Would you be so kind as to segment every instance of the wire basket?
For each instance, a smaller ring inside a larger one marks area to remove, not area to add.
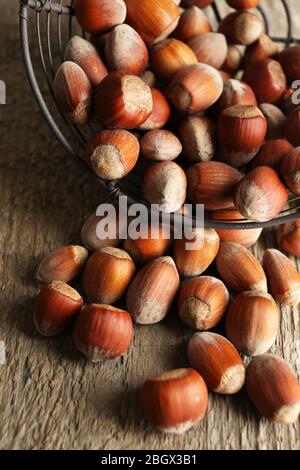
[[[64,50],[77,25],[74,20],[72,0],[20,0],[20,31],[23,56],[28,78],[34,95],[47,123],[65,150],[83,164],[86,170],[90,171],[103,187],[114,197],[127,196],[129,204],[141,202],[141,178],[143,169],[137,166],[133,172],[121,181],[106,181],[96,176],[82,158],[84,149],[88,138],[98,130],[92,124],[83,129],[78,127],[67,120],[61,113],[56,105],[53,88],[53,82],[57,68],[63,62]],[[300,197],[290,197],[289,202],[289,208],[281,212],[276,218],[264,223],[241,220],[228,220],[224,221],[212,219],[210,213],[205,213],[205,226],[214,228],[235,229],[245,229],[276,226],[300,218]],[[263,0],[258,9],[265,23],[265,32],[270,35],[275,42],[283,43],[287,46],[294,43],[300,44],[300,39],[295,38],[295,34],[289,0],[276,0],[272,2],[275,10],[279,9],[280,4],[285,16],[286,26],[286,34],[282,37],[273,37],[270,16],[267,6]],[[216,22],[220,22],[222,16],[220,12],[220,2],[217,0],[210,8]],[[33,64],[39,63],[39,67],[35,70]],[[32,56],[38,50],[38,58]],[[79,31],[84,36],[84,31]]]

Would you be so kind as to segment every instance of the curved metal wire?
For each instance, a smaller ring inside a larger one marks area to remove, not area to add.
[[[59,126],[57,117],[53,116],[42,93],[32,63],[29,42],[29,11],[35,12],[36,18],[35,24],[36,30],[36,40],[42,68],[52,101],[56,104],[53,88],[53,81],[56,69],[55,61],[63,62],[64,53],[63,30],[63,21],[67,23],[67,41],[73,34],[73,0],[66,2],[59,0],[20,0],[20,32],[23,57],[28,77],[33,93],[42,112],[49,126],[66,151],[82,163],[85,169],[89,171],[108,192],[115,198],[121,195],[127,196],[130,203],[142,202],[137,189],[139,184],[135,181],[129,182],[125,180],[108,182],[96,177],[84,160],[81,155],[87,139],[93,129],[90,125],[84,131],[68,121],[60,112],[58,106],[59,117],[66,126],[64,133]],[[224,221],[213,220],[207,213],[205,221],[206,226],[214,228],[237,229],[241,230],[276,226],[300,218],[300,207],[299,198],[290,198],[290,207],[279,214],[276,218],[264,223],[240,220]],[[288,0],[279,0],[282,4],[287,19],[287,32],[285,37],[277,37],[271,36],[274,41],[284,43],[288,45],[292,43],[300,43],[300,38],[294,38],[293,22]],[[261,4],[258,9],[265,23],[265,29],[268,34],[272,31],[267,8]],[[57,15],[56,28],[56,44],[52,39],[52,29],[51,16],[52,12]],[[217,2],[211,6],[218,22],[222,19]],[[41,22],[42,15],[45,15],[45,31],[42,31]],[[291,206],[296,203],[296,208]]]

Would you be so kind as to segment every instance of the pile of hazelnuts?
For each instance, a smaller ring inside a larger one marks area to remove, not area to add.
[[[140,161],[145,168],[141,194],[149,203],[160,204],[164,212],[180,211],[186,200],[204,205],[216,220],[228,221],[246,219],[262,222],[272,219],[286,207],[289,192],[300,196],[300,150],[294,147],[300,143],[300,108],[293,109],[291,83],[300,77],[300,45],[281,50],[263,31],[262,19],[249,9],[258,5],[260,0],[226,0],[235,10],[221,21],[218,32],[214,32],[203,9],[213,0],[74,0],[74,12],[80,26],[91,35],[89,41],[75,35],[66,47],[65,60],[57,72],[54,85],[56,100],[62,112],[76,125],[97,122],[100,130],[88,141],[84,157],[96,175],[105,180],[119,180],[126,177]],[[173,241],[164,236],[164,226],[149,227],[148,238],[126,239],[122,245],[123,220],[119,218],[115,237],[102,239],[97,235],[97,225],[102,218],[93,213],[81,229],[82,246],[68,246],[57,249],[44,258],[38,269],[38,279],[45,283],[38,296],[34,316],[36,325],[41,335],[50,336],[61,333],[74,323],[73,334],[75,347],[93,362],[120,357],[129,349],[133,336],[133,321],[144,326],[162,321],[172,309],[177,309],[181,321],[196,331],[189,342],[188,355],[191,368],[168,371],[147,380],[142,387],[142,405],[147,419],[160,431],[182,433],[205,417],[208,404],[208,391],[229,395],[239,392],[245,384],[249,397],[259,412],[271,421],[288,424],[297,421],[300,410],[300,385],[292,368],[280,357],[266,353],[275,342],[280,323],[278,304],[294,306],[300,304],[300,274],[287,256],[275,249],[265,251],[262,264],[248,249],[259,239],[262,229],[234,230],[194,229],[193,236],[199,247],[190,251],[185,238]],[[300,224],[297,220],[278,229],[278,240],[282,248],[289,253],[300,256]],[[69,285],[83,272],[83,295]],[[210,331],[225,319],[226,337]],[[220,279],[207,273],[214,262]],[[245,356],[254,357],[246,368]]]

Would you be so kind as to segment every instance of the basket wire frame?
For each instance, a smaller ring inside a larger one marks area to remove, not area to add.
[[[61,113],[56,103],[53,87],[53,82],[56,70],[52,39],[52,29],[51,14],[56,14],[56,38],[55,45],[60,64],[64,59],[63,32],[62,22],[66,19],[68,25],[67,30],[69,39],[73,34],[73,0],[66,1],[60,0],[20,0],[20,33],[23,58],[29,82],[40,109],[53,133],[68,153],[81,162],[85,170],[88,170],[111,195],[116,198],[122,195],[127,196],[129,204],[145,202],[141,200],[140,187],[135,178],[130,177],[120,181],[106,181],[96,176],[80,155],[85,147],[88,136],[95,132],[92,125],[87,126],[87,133],[68,121]],[[205,218],[205,225],[212,228],[235,229],[247,229],[271,227],[292,221],[300,217],[300,197],[292,197],[289,201],[289,208],[281,212],[276,218],[264,223],[241,220],[230,220],[224,221],[211,219],[207,214]],[[58,114],[54,117],[41,91],[33,65],[30,48],[29,33],[29,24],[32,28],[35,18],[35,31],[40,63],[49,92]],[[287,28],[286,36],[282,37],[271,36],[274,41],[287,45],[294,44],[300,44],[300,39],[294,37],[294,32],[289,0],[280,0],[286,16]],[[267,7],[262,4],[257,7],[265,23],[265,32],[270,35],[271,26]],[[212,9],[216,19],[219,23],[222,18],[217,3],[213,3]],[[57,122],[58,116],[72,139],[72,145]],[[43,42],[42,28],[45,29],[46,38]],[[43,26],[43,16],[46,20]],[[83,30],[81,35],[85,36]]]

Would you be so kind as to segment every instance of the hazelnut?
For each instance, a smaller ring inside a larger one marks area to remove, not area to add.
[[[188,351],[189,361],[192,367],[198,371],[204,379],[209,389],[214,392],[222,394],[232,394],[236,393],[243,387],[245,380],[245,368],[242,360],[238,352],[233,345],[225,338],[221,335],[209,332],[200,332],[193,334],[188,346]]]
[[[218,123],[218,135],[219,141],[226,159],[231,166],[240,167],[251,161],[258,152],[261,146],[264,142],[267,129],[267,122],[261,111],[256,106],[250,105],[235,105],[228,108],[224,109],[219,118]]]
[[[153,226],[149,226],[147,230],[147,238],[140,238],[142,237],[136,239],[128,238],[124,241],[124,250],[129,253],[133,260],[138,264],[145,263],[153,259],[163,256],[168,250],[170,246],[171,242],[169,235],[162,225],[157,227]]]
[[[220,242],[219,237],[214,229],[199,228],[197,229],[193,229],[193,236],[188,238],[184,236],[180,239],[176,240],[174,246],[174,259],[178,270],[181,276],[190,277],[198,276],[204,272],[213,262],[218,252]]]
[[[55,76],[54,83],[54,93],[57,104],[61,112],[76,125],[86,125],[90,119],[91,115],[92,96],[93,92],[92,86],[86,74],[79,65],[73,62],[67,61],[60,66]]]
[[[260,18],[255,14],[245,10],[235,12],[231,13],[224,18],[220,23],[218,31],[224,34],[228,42],[232,44],[249,45],[255,42],[259,38],[263,31],[263,24]]]
[[[179,286],[180,279],[174,262],[171,257],[166,256],[157,258],[148,262],[138,273],[130,285],[127,294],[127,304],[128,310],[135,321],[140,324],[153,324],[161,321],[168,313],[174,299]]]
[[[270,292],[278,303],[285,305],[298,305],[300,302],[300,276],[293,262],[286,256],[279,251],[274,249],[269,249],[264,252],[263,263],[264,269],[266,273]]]
[[[94,172],[101,178],[108,180],[116,180],[125,177],[136,165],[139,155],[140,147],[138,139],[132,134],[125,130],[105,130],[97,133],[88,142],[85,153],[85,158]]]
[[[105,43],[105,58],[110,71],[121,71],[135,75],[140,75],[145,69],[149,60],[149,56],[147,48],[143,40],[137,32],[130,26],[126,24],[122,24],[115,27],[108,37]]]
[[[300,72],[300,45],[293,46],[295,45],[288,47],[283,50],[277,55],[277,59],[280,63],[283,69],[288,81],[291,82],[295,80],[299,80]]]
[[[280,109],[276,106],[272,104],[268,103],[263,103],[258,106],[262,112],[267,120],[267,132],[266,139],[269,140],[278,139],[283,137],[283,130],[284,124],[286,120],[286,117]]]
[[[53,281],[42,288],[37,298],[34,313],[34,319],[36,327],[40,334],[44,336],[54,336],[66,330],[72,320],[81,309],[83,304],[83,299],[77,291],[64,282],[60,281]]]
[[[75,324],[73,334],[73,338],[76,349],[88,358],[91,362],[96,363],[106,359],[114,359],[123,355],[129,349],[133,336],[133,326],[131,317],[127,311],[123,310],[107,305],[90,304],[84,307],[78,317]]]
[[[291,254],[297,257],[300,257],[300,220],[298,220],[281,225],[277,229],[277,239],[278,243],[282,249]]]
[[[247,68],[255,63],[265,59],[270,58],[277,54],[278,50],[277,44],[273,42],[271,38],[267,34],[262,34],[255,42],[247,47],[245,51],[243,62],[245,68]]]
[[[193,203],[198,204],[204,204],[206,210],[212,210],[229,208],[234,206],[233,201],[234,188],[242,177],[242,174],[238,171],[225,163],[213,161],[202,162],[192,165],[189,169],[187,174],[189,193],[189,195]]]
[[[140,35],[146,43],[149,46],[164,39],[172,33],[177,26],[180,16],[180,10],[173,0],[126,0],[127,12],[127,21]]]
[[[144,412],[146,418],[154,427],[163,432],[169,433],[182,434],[203,419],[206,413],[208,402],[208,394],[206,385],[203,379],[199,373],[192,369],[177,369],[160,374],[147,380],[143,386],[141,399]]]
[[[107,220],[107,216],[97,216],[95,212],[88,217],[88,218],[83,225],[81,231],[81,239],[83,244],[88,250],[95,251],[108,247],[117,247],[121,244],[120,239],[120,235],[124,229],[124,223],[116,213],[116,219],[112,220],[111,222],[116,224],[115,229],[115,233],[110,237],[108,233],[105,237],[101,238],[100,237],[97,230],[98,225],[103,219]]]
[[[177,73],[173,78],[167,90],[167,96],[176,109],[185,114],[193,114],[207,109],[210,107],[217,101],[221,94],[223,89],[223,82],[217,70],[206,64],[195,64],[186,67]]]
[[[179,137],[183,147],[183,154],[186,159],[191,162],[208,161],[212,159],[217,154],[216,131],[216,126],[212,120],[205,116],[189,116],[184,119],[181,124],[178,131]]]
[[[284,208],[288,200],[288,191],[281,181],[276,171],[269,167],[265,166],[260,166],[250,171],[248,174],[241,179],[237,186],[235,194],[235,203],[236,207],[243,216],[250,220],[262,222],[270,220],[277,216]]]
[[[142,155],[149,160],[158,161],[175,160],[180,154],[182,150],[182,146],[178,138],[171,132],[167,130],[158,129],[147,132],[142,138],[140,143]]]
[[[135,273],[135,266],[130,256],[123,250],[112,247],[106,247],[94,253],[89,259],[85,268],[83,279],[83,286],[88,298],[91,302],[95,302],[108,304],[112,304],[118,301],[125,293]]]
[[[143,183],[143,194],[145,199],[151,204],[158,204],[161,210],[168,213],[174,212],[180,209],[184,203],[186,198],[186,192],[187,182],[185,173],[179,165],[171,161],[166,161],[152,164],[145,172]]]
[[[227,55],[221,67],[223,71],[225,71],[231,74],[236,73],[239,69],[241,65],[242,61],[242,53],[239,47],[240,46],[233,45],[229,45],[228,48]]]
[[[225,82],[222,94],[217,103],[218,111],[222,111],[225,109],[235,105],[244,105],[257,106],[257,101],[255,95],[252,89],[245,83],[239,80],[235,79],[230,79]]]
[[[69,61],[74,62],[81,67],[86,74],[91,84],[95,87],[97,87],[103,79],[109,73],[105,65],[102,61],[96,49],[92,43],[79,36],[73,36],[70,40],[67,46],[65,53],[65,61]]]
[[[108,128],[119,128],[132,129],[138,127],[143,124],[150,115],[153,108],[153,101],[150,87],[141,79],[134,75],[130,75],[125,72],[111,72],[101,83],[97,90],[95,98],[95,116],[99,123]]]
[[[255,168],[259,166],[269,166],[275,170],[279,170],[281,162],[285,159],[288,154],[293,150],[293,146],[285,139],[278,139],[274,140],[271,140],[263,144],[258,153],[255,157],[251,162],[251,168]]]
[[[272,59],[266,58],[247,67],[243,75],[243,79],[253,90],[259,103],[275,103],[281,98],[285,91],[287,86],[285,75],[280,63]]]
[[[298,419],[300,411],[300,386],[296,375],[289,365],[281,358],[277,356],[269,354],[265,354],[257,357],[252,360],[246,370],[246,388],[249,396],[254,405],[261,414],[268,419],[276,423],[289,424],[296,422]]]
[[[60,281],[65,282],[69,282],[75,279],[81,272],[88,257],[88,252],[83,246],[68,245],[54,250],[43,259],[40,264],[37,271],[37,278],[43,282]]]
[[[271,295],[265,292],[255,291],[243,292],[236,296],[229,307],[226,319],[226,331],[228,339],[233,343],[237,350],[249,356],[255,356],[267,352],[271,347],[275,341],[279,327],[279,313],[275,302]]]
[[[179,292],[178,309],[179,315],[182,321],[190,327],[199,330],[208,330],[216,326],[222,319],[229,304],[229,293],[225,286],[219,279],[208,276],[199,276],[184,282]]]
[[[262,232],[262,228],[254,229],[245,229],[243,230],[216,228],[216,231],[220,237],[220,241],[224,242],[228,242],[237,243],[247,248],[253,246],[258,240]],[[243,222],[244,218],[238,211],[230,209],[225,209],[217,211],[217,210],[212,213],[212,219],[216,221],[226,221],[227,223],[234,222]]]
[[[160,80],[168,82],[171,80],[176,73],[185,67],[192,64],[196,64],[198,61],[196,56],[192,49],[186,43],[174,38],[169,38],[155,44],[152,48],[150,54],[152,67],[155,74]]]
[[[220,246],[216,261],[217,268],[219,273],[227,287],[235,292],[250,291],[260,291],[267,292],[267,280],[263,269],[257,258],[246,248],[236,243],[222,242]]]
[[[290,113],[286,120],[284,124],[284,135],[289,142],[295,147],[300,146],[300,108],[296,108],[295,110]]]
[[[283,158],[280,167],[280,174],[285,182],[287,187],[292,194],[299,196],[300,194],[300,147],[294,149]]]
[[[115,26],[124,22],[126,17],[126,6],[124,0],[110,0],[108,3],[107,0],[74,0],[74,10],[77,21],[82,28],[92,34],[102,34],[107,32]]]
[[[189,47],[193,50],[198,60],[198,62],[207,64],[217,69],[221,68],[227,56],[228,48],[225,36],[223,34],[212,32],[206,32],[208,33],[203,33],[192,38],[188,43]]]
[[[151,91],[153,104],[153,108],[151,114],[147,119],[140,127],[141,130],[150,130],[159,129],[165,126],[169,120],[171,113],[170,105],[161,91],[155,88],[152,88]]]
[[[205,13],[200,9],[194,5],[184,10],[181,16],[177,27],[173,34],[175,37],[184,42],[187,42],[194,37],[201,34],[212,31],[212,27]]]

